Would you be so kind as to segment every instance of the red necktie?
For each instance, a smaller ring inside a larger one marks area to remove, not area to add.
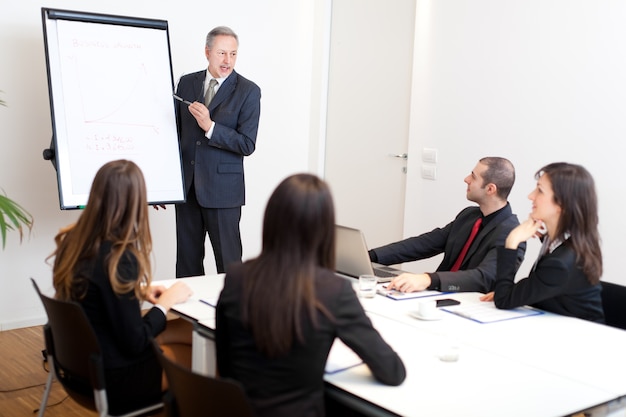
[[[482,217],[476,220],[471,231],[470,235],[463,248],[456,261],[450,270],[451,271],[455,271],[459,270],[461,264],[464,258],[467,253],[470,246],[478,232],[479,229],[482,222]]]

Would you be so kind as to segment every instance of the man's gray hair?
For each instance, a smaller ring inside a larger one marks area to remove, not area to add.
[[[214,41],[217,36],[230,36],[234,37],[238,44],[239,43],[237,34],[230,28],[226,26],[218,26],[213,29],[207,34],[206,39],[206,47],[210,49],[212,48]]]

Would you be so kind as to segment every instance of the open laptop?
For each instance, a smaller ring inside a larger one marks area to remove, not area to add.
[[[371,262],[369,257],[368,250],[363,232],[359,230],[340,225],[336,225],[336,269],[338,273],[357,278],[361,275],[367,274],[377,276],[377,282],[388,282],[396,276],[404,272],[395,268]]]

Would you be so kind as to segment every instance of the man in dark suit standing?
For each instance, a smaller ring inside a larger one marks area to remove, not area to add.
[[[227,265],[234,262],[241,262],[242,248],[239,225],[241,216],[241,206],[245,204],[245,191],[243,157],[254,153],[260,115],[260,88],[254,83],[234,71],[238,48],[238,37],[230,28],[221,26],[210,31],[206,37],[205,54],[209,64],[207,69],[180,77],[176,95],[185,101],[177,101],[177,123],[181,150],[186,193],[186,203],[176,205],[177,252],[176,277],[204,275],[205,239],[207,232],[213,248],[218,273],[224,272]]]
[[[388,289],[397,289],[404,292],[410,292],[426,290],[478,292],[488,292],[493,290],[496,277],[497,246],[502,246],[510,231],[520,223],[507,200],[515,180],[515,170],[511,162],[505,158],[493,157],[485,157],[480,160],[471,173],[463,180],[467,185],[466,198],[479,205],[465,208],[453,221],[444,227],[369,251],[371,261],[389,265],[424,259],[443,253],[444,257],[436,272],[419,274],[403,273],[390,282]],[[516,271],[522,263],[526,246],[519,245]],[[470,238],[473,228],[477,232]]]

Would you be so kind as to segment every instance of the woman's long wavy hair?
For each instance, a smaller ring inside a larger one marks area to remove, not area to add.
[[[295,341],[303,342],[302,319],[304,313],[316,327],[318,311],[332,319],[331,315],[316,298],[314,281],[318,268],[324,268],[335,271],[335,220],[333,199],[328,185],[316,176],[309,174],[296,174],[285,179],[275,190],[270,198],[266,208],[263,227],[263,245],[261,253],[256,259],[247,262],[242,302],[242,321],[251,331],[259,350],[271,358],[287,353]]]
[[[126,160],[116,160],[105,164],[98,170],[92,184],[87,205],[76,223],[61,230],[55,237],[56,251],[47,259],[54,258],[53,269],[53,284],[56,291],[56,298],[64,300],[79,299],[83,296],[86,286],[85,266],[90,264],[97,256],[102,242],[107,241],[112,242],[112,249],[105,261],[111,285],[115,293],[122,294],[134,290],[138,299],[142,300],[145,296],[145,289],[151,282],[150,254],[153,249],[148,217],[147,192],[144,177],[140,169],[134,162]],[[136,281],[123,280],[118,273],[118,265],[121,257],[127,250],[134,255],[138,263],[138,276]]]
[[[599,283],[603,270],[602,257],[598,227],[599,222],[597,197],[594,180],[590,173],[583,166],[562,162],[547,165],[539,170],[535,175],[536,179],[545,174],[550,181],[554,195],[554,202],[562,208],[554,239],[564,239],[566,232],[570,234],[570,242],[577,256],[577,262],[583,270],[591,284]]]

